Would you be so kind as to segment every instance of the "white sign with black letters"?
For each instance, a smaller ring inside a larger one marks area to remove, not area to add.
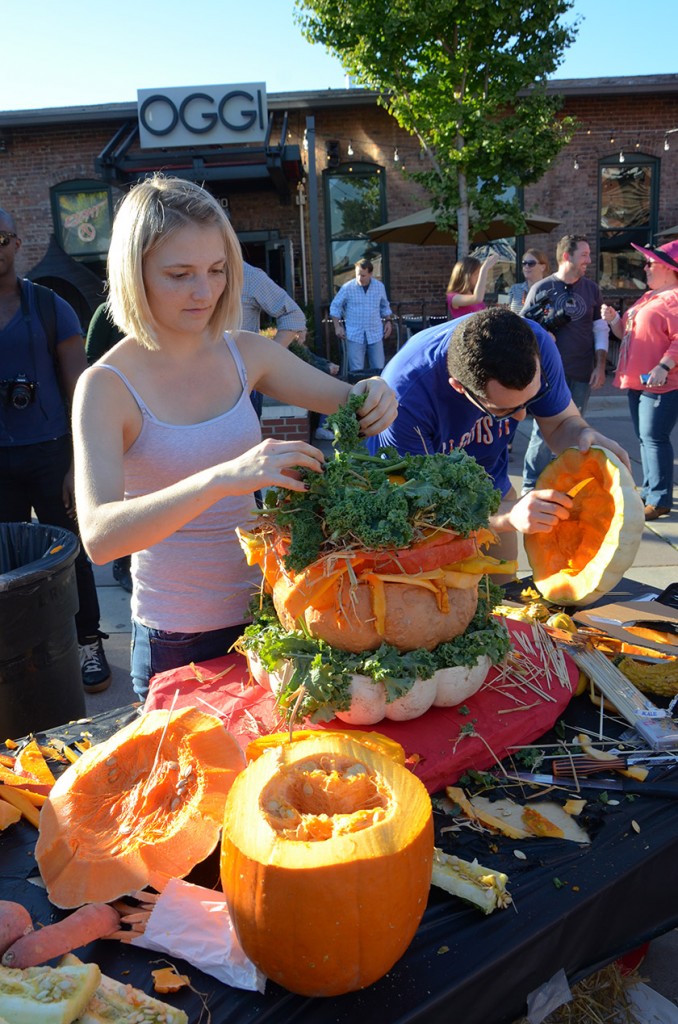
[[[138,90],[138,114],[141,148],[175,148],[204,145],[250,143],[263,142],[266,134],[267,120],[266,86],[264,82],[230,85],[182,87]]]

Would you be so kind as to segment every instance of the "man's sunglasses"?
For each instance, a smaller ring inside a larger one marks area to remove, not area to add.
[[[4,247],[8,246],[11,240],[18,237],[16,233],[0,231],[0,247]]]
[[[550,385],[547,379],[542,374],[541,385],[539,391],[533,398],[513,408],[494,413],[485,406],[484,402],[469,389],[463,385],[465,392],[482,411],[495,423],[508,418],[525,409],[545,396],[550,389]]]
[[[522,267],[532,267],[536,266],[538,261],[534,260],[523,260],[521,264]]]

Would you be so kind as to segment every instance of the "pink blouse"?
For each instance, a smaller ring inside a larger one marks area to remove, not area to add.
[[[634,390],[643,390],[639,375],[648,373],[659,363],[668,358],[677,364],[669,373],[665,385],[651,388],[653,393],[662,393],[678,389],[678,287],[658,292],[648,291],[625,313],[622,322],[623,334],[618,365],[613,384],[621,388],[630,388]]]
[[[452,306],[452,299],[454,295],[459,293],[447,292],[446,297],[447,307],[450,319],[455,319],[476,312],[480,311],[486,308],[486,303],[482,302],[456,307]]]

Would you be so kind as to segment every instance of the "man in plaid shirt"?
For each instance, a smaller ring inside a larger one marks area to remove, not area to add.
[[[373,263],[365,259],[355,263],[355,280],[346,282],[340,289],[331,304],[330,311],[337,338],[346,340],[349,372],[361,372],[365,367],[365,357],[367,353],[367,368],[380,372],[385,362],[383,341],[390,336],[392,328],[391,311],[384,286],[381,281],[373,278]]]

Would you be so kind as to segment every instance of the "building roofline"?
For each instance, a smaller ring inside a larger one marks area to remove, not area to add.
[[[6,111],[0,111],[0,127],[44,126],[54,124],[117,121],[137,118],[137,102],[130,102]],[[550,79],[547,84],[547,92],[569,96],[590,96],[659,93],[678,93],[678,74],[627,76],[578,79]],[[375,105],[380,92],[358,88],[347,88],[273,93],[267,95],[268,107],[273,110],[312,110]]]

